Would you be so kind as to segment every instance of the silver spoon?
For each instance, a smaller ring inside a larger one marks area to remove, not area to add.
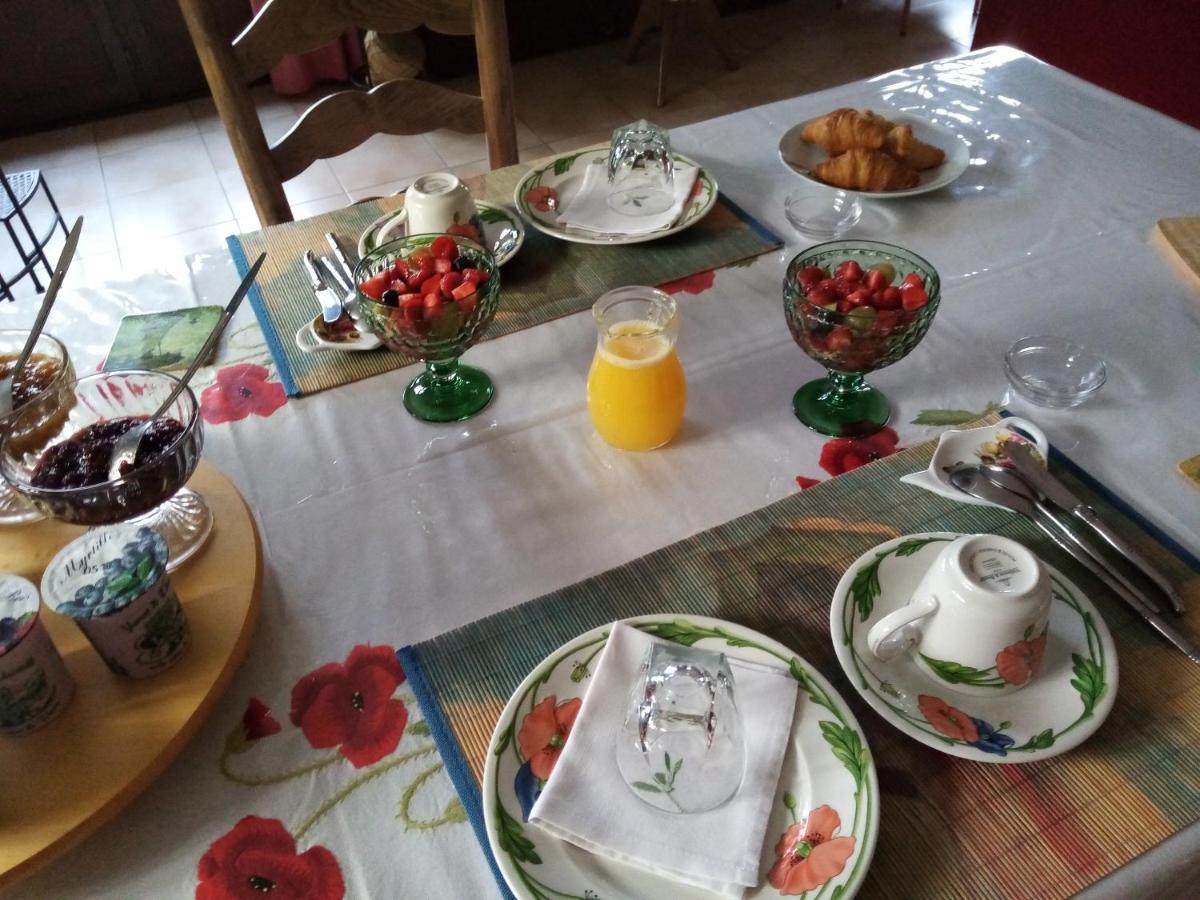
[[[0,380],[0,417],[6,416],[12,411],[13,403],[12,393],[17,377],[25,366],[42,332],[46,320],[56,299],[70,264],[73,258],[83,225],[83,217],[79,216],[75,222],[57,262],[56,267],[43,299],[42,304],[26,342],[9,375]]]
[[[143,422],[121,435],[114,446],[109,462],[107,475],[110,481],[121,477],[133,466],[141,440],[152,424],[166,412],[186,388],[191,378],[209,356],[227,325],[251,287],[266,256],[263,252],[251,267],[205,342],[176,386],[153,414]]]
[[[1017,513],[1027,518],[1061,549],[1083,565],[1110,588],[1128,605],[1141,615],[1151,626],[1195,663],[1200,663],[1200,648],[1186,634],[1127,592],[1100,567],[1087,556],[1078,553],[1037,515],[1035,505],[1023,496],[1011,492],[989,481],[978,465],[961,464],[948,471],[949,479],[955,488],[969,495]]]

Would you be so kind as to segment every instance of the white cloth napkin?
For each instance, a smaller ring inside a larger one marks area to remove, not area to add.
[[[645,234],[671,226],[679,219],[688,200],[700,169],[694,166],[676,166],[673,179],[673,203],[665,211],[642,216],[637,206],[631,204],[615,210],[607,203],[611,189],[607,179],[607,163],[603,157],[586,166],[583,183],[567,203],[557,219],[560,223],[591,232],[632,235]]]
[[[618,768],[615,749],[644,652],[654,638],[621,623],[615,623],[569,737],[546,786],[531,810],[530,821],[549,833],[597,855],[732,898],[742,897],[745,887],[758,885],[761,851],[797,703],[797,684],[785,670],[729,657],[746,742],[747,758],[744,779],[736,795],[720,807],[703,813],[675,814],[661,811],[641,801],[625,783]]]

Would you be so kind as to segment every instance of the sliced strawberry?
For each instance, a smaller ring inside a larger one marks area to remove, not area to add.
[[[835,274],[848,280],[855,281],[861,280],[863,276],[863,271],[861,266],[856,260],[846,260],[837,266]]]
[[[392,267],[396,277],[403,279],[408,277],[409,271],[409,266],[403,259],[397,258],[394,262]]]
[[[902,295],[899,288],[893,286],[889,286],[882,291],[876,304],[877,308],[881,310],[895,310],[901,308],[902,302]]]
[[[461,273],[464,282],[469,282],[473,284],[480,284],[484,274],[479,268],[464,268]]]
[[[463,282],[452,289],[450,293],[454,300],[462,300],[473,295],[476,291],[476,287],[474,283],[464,280]]]
[[[425,280],[421,286],[420,290],[423,295],[436,294],[440,292],[440,277],[433,275]]]
[[[462,275],[457,272],[451,271],[442,275],[440,279],[440,290],[446,297],[450,297],[454,289],[458,287],[463,281]]]
[[[914,286],[909,286],[901,291],[902,297],[902,305],[905,310],[914,310],[919,309],[924,306],[929,302],[929,298],[926,292],[923,288]]]
[[[375,301],[379,301],[382,297],[383,292],[391,287],[392,275],[389,269],[368,279],[359,285],[359,289],[367,296]]]
[[[434,260],[435,266],[435,271],[439,274],[444,274],[453,271],[453,261],[450,259],[439,257]]]
[[[432,263],[433,255],[429,249],[423,247],[412,251],[407,258],[407,263],[410,268],[417,266],[422,265],[422,260],[429,259]]]
[[[443,301],[439,294],[434,293],[432,294],[426,294],[424,298],[424,316],[427,322],[437,318],[441,314],[443,307]]]
[[[453,238],[447,235],[442,235],[434,239],[429,249],[433,256],[442,259],[449,261],[453,260],[458,254],[458,247]]]
[[[477,303],[476,295],[473,293],[460,298],[455,298],[460,310],[465,318],[470,316],[475,310]]]
[[[845,326],[837,326],[829,332],[826,343],[829,350],[835,352],[843,350],[849,347],[853,342],[853,336],[851,330]]]
[[[922,278],[917,273],[913,272],[906,275],[902,281],[901,286],[910,285],[924,289],[924,283]]]

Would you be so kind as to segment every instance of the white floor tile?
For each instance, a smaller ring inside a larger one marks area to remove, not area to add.
[[[221,171],[238,168],[238,163],[231,144],[223,128],[202,133],[202,139],[211,160],[217,171]],[[296,120],[292,118],[273,118],[262,123],[263,131],[268,145],[275,143],[291,128]]]
[[[354,203],[366,199],[389,196],[407,189],[415,179],[411,177],[400,179],[355,189],[348,192],[350,198]],[[447,171],[454,172],[453,168]]]
[[[345,192],[334,196],[292,205],[294,219],[299,220],[307,218],[326,212],[345,207],[351,204],[351,199]]]
[[[240,232],[237,222],[231,218],[227,221],[182,232],[177,234],[140,240],[132,244],[123,244],[120,248],[122,263],[126,271],[133,272],[147,271],[159,267],[166,260],[174,261],[196,252],[220,249],[226,246],[225,237]]]
[[[106,185],[99,158],[80,159],[72,164],[43,169],[42,173],[46,183],[65,218],[83,209],[107,203]]]
[[[101,161],[110,199],[162,188],[205,175],[216,174],[200,136],[196,134],[103,156]]]
[[[358,147],[328,161],[343,189],[347,191],[405,177],[443,170],[446,164],[422,136],[375,135]]]
[[[216,173],[212,173],[151,191],[112,198],[110,204],[117,241],[120,248],[132,247],[141,242],[235,219]]]
[[[186,102],[171,106],[148,110],[100,121],[95,124],[95,135],[100,157],[179,138],[195,136],[200,132],[190,114]]]
[[[270,121],[281,119],[293,121],[298,117],[290,99],[281,97],[275,94],[269,84],[251,87],[250,92],[255,104],[259,119],[264,125]],[[211,97],[190,101],[187,105],[194,122],[202,133],[223,132],[225,129]]]
[[[448,166],[455,166],[487,158],[488,154],[487,142],[484,134],[466,134],[446,129],[439,129],[424,135],[430,144]],[[516,124],[518,149],[542,144],[542,140],[526,125],[518,120]]]
[[[112,252],[118,249],[110,212],[107,201],[100,205],[86,208],[73,209],[69,213],[63,209],[65,223],[68,230],[72,227],[76,216],[83,215],[85,225],[81,231],[76,255],[80,260]],[[65,243],[65,236],[59,228],[46,249],[52,260],[56,259]]]

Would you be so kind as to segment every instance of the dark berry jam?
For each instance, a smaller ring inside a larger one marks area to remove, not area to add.
[[[114,446],[121,436],[136,426],[146,421],[147,415],[111,419],[90,425],[77,432],[66,440],[52,446],[43,453],[31,477],[31,484],[36,487],[53,489],[76,488],[99,484],[108,481],[108,467]],[[142,438],[133,464],[124,474],[141,467],[161,456],[183,433],[185,427],[175,419],[163,417],[153,423]]]

